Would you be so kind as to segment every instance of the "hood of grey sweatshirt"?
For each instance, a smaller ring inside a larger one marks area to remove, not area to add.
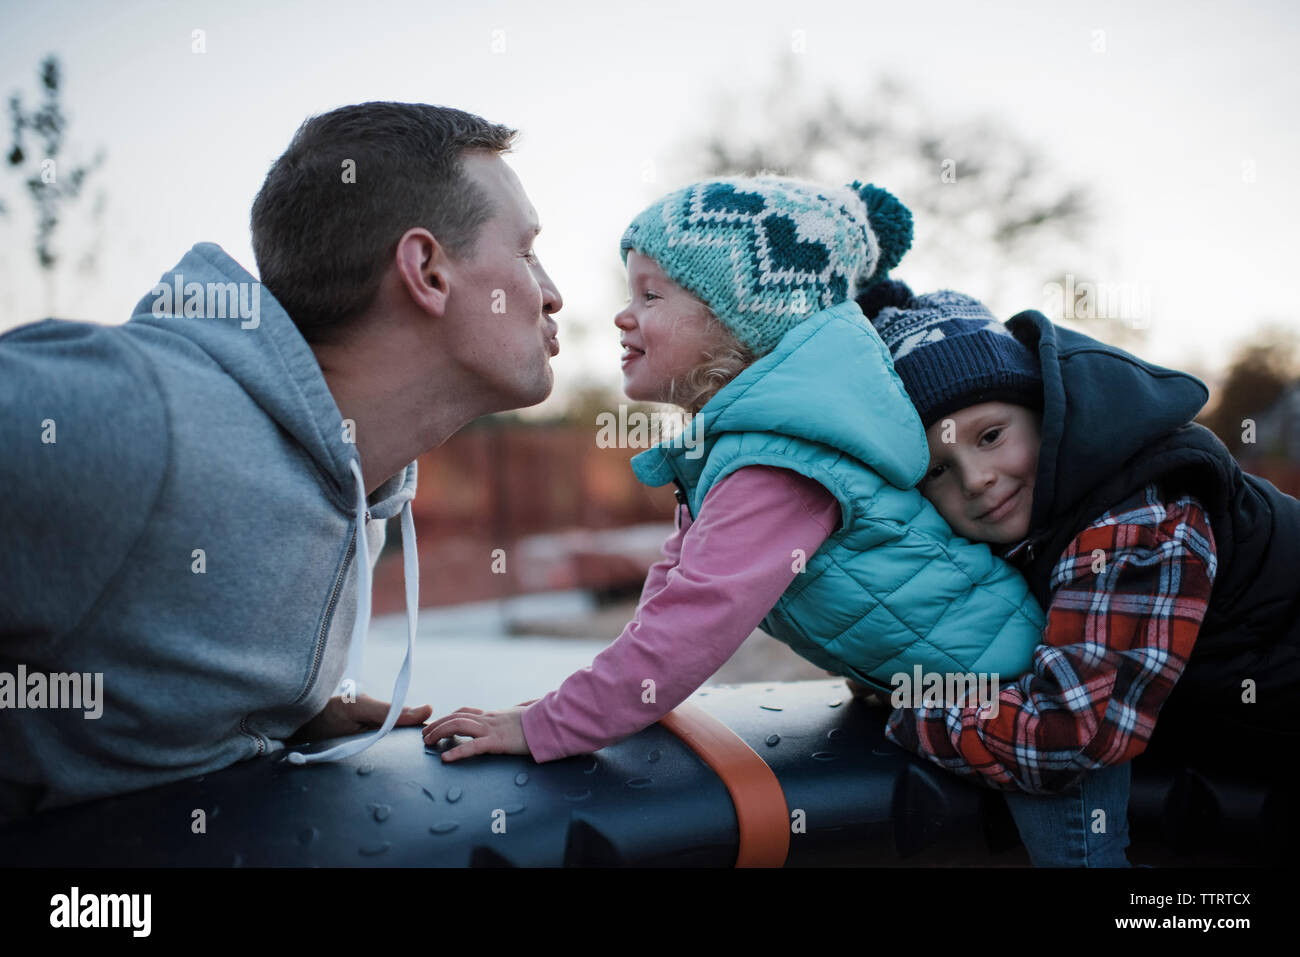
[[[284,747],[284,740],[321,710],[343,679],[359,603],[368,619],[370,566],[384,545],[386,518],[409,510],[417,479],[414,461],[361,502],[359,457],[313,353],[284,310],[256,279],[215,244],[199,243],[140,300],[129,322],[115,327],[47,319],[0,336],[0,754],[0,820],[200,774]],[[355,530],[366,529],[359,550]]]

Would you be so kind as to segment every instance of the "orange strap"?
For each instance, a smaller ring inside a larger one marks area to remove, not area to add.
[[[772,770],[752,748],[721,721],[694,705],[685,702],[659,722],[680,738],[715,771],[728,790],[734,805],[739,826],[739,851],[735,867],[782,867],[789,852],[790,832],[789,812],[781,786]]]

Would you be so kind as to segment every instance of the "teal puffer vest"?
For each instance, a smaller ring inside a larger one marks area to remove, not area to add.
[[[817,481],[837,497],[842,525],[818,549],[761,624],[763,629],[817,666],[889,690],[892,676],[920,666],[925,674],[995,673],[1006,682],[1028,671],[1032,650],[1040,643],[1045,619],[1022,576],[982,545],[958,537],[914,487],[928,469],[928,449],[921,423],[891,364],[888,351],[855,302],[849,301],[814,314],[786,334],[774,351],[749,366],[705,404],[685,436],[660,443],[631,460],[638,478],[647,485],[678,484],[694,517],[712,485],[743,466],[764,465],[791,469]]]

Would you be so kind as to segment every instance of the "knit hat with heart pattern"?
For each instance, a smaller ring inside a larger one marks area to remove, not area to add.
[[[889,192],[871,185],[828,187],[792,178],[766,176],[715,179],[696,183],[666,195],[638,215],[624,233],[620,244],[624,263],[630,250],[652,258],[671,280],[704,302],[737,339],[758,357],[771,351],[788,330],[818,311],[854,298],[886,276],[912,244],[912,214]]]

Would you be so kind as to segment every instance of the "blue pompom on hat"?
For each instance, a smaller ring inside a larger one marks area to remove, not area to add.
[[[903,282],[885,281],[856,298],[889,349],[895,368],[915,406],[925,428],[956,411],[985,402],[1002,401],[1037,409],[1042,409],[1042,380],[1038,358],[977,300],[949,289],[916,297]]]
[[[696,183],[664,196],[637,216],[624,233],[620,245],[624,263],[630,250],[652,258],[671,280],[703,301],[724,325],[757,357],[770,352],[787,331],[814,313],[853,298],[883,278],[901,259],[912,241],[912,214],[886,190],[856,182],[850,186],[828,187],[792,178],[764,176],[715,179]]]

